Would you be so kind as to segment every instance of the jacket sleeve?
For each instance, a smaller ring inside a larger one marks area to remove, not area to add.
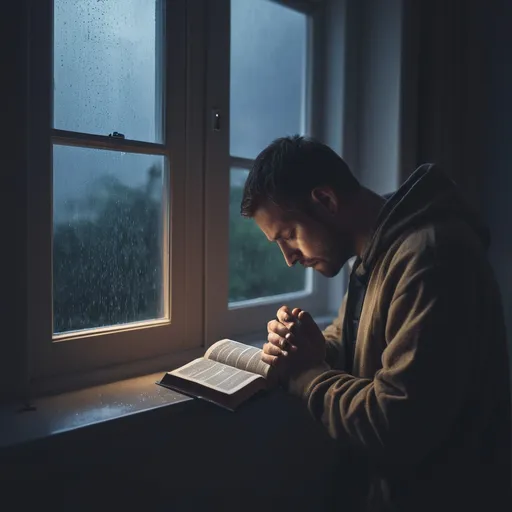
[[[324,424],[331,436],[349,447],[361,450],[371,457],[392,457],[393,463],[414,462],[422,458],[447,432],[459,411],[465,396],[474,359],[475,344],[474,327],[471,320],[478,315],[477,306],[476,273],[469,260],[449,250],[442,254],[431,248],[396,255],[382,287],[392,286],[394,290],[389,307],[385,333],[387,347],[382,354],[382,367],[372,379],[357,378],[345,372],[332,370],[325,364],[307,370],[290,381],[288,390],[304,398],[312,415]]]
[[[326,363],[332,367],[342,362],[341,358],[342,354],[341,348],[342,332],[343,321],[345,314],[347,294],[345,294],[337,316],[329,326],[325,328],[323,332],[326,342]]]

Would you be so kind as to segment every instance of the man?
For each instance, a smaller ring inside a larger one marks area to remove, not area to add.
[[[328,147],[308,138],[296,136],[277,139],[258,156],[246,182],[241,208],[243,216],[252,217],[269,240],[276,242],[289,266],[299,263],[330,277],[336,276],[350,257],[356,256],[347,293],[335,322],[322,333],[308,312],[283,306],[268,326],[268,343],[264,344],[263,360],[277,368],[283,384],[290,392],[303,398],[313,417],[322,422],[329,433],[364,470],[366,488],[361,507],[366,510],[432,511],[511,510],[508,500],[510,489],[510,395],[507,350],[501,299],[493,273],[485,256],[489,236],[469,207],[464,203],[455,184],[435,165],[423,165],[387,200],[359,184],[343,160]]]

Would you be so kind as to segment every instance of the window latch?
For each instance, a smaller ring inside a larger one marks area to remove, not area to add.
[[[215,108],[212,112],[212,127],[213,131],[217,131],[217,132],[221,130],[221,125],[220,123],[221,119],[221,115],[220,110],[216,109]]]
[[[125,135],[116,131],[115,131],[107,136],[115,138],[125,139]]]

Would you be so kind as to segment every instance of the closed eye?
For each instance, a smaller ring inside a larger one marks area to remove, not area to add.
[[[292,230],[287,236],[281,239],[287,241],[294,240],[296,236],[296,234],[295,230]]]
[[[278,234],[275,238],[271,239],[272,242],[287,241],[294,240],[296,237],[296,233],[294,228],[293,230],[286,234]]]

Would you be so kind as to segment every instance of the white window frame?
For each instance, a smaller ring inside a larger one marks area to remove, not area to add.
[[[29,370],[33,394],[49,388],[62,389],[70,376],[83,375],[86,383],[91,378],[89,374],[102,367],[125,368],[128,374],[140,373],[140,362],[151,362],[145,366],[155,371],[175,360],[177,353],[201,347],[203,338],[203,314],[202,275],[196,271],[203,266],[203,240],[197,233],[202,233],[203,204],[201,191],[203,184],[202,163],[195,154],[202,143],[201,130],[203,106],[196,100],[203,97],[202,32],[203,12],[193,9],[200,0],[158,0],[166,27],[162,49],[164,53],[164,70],[170,79],[165,80],[163,109],[165,118],[163,145],[124,140],[109,140],[106,136],[77,134],[52,129],[53,103],[53,0],[30,1],[29,165],[28,194],[28,314]],[[170,275],[168,301],[170,308],[170,318],[73,333],[54,340],[52,304],[52,141],[86,147],[105,148],[130,152],[165,154],[170,170],[170,196],[168,200],[171,230],[169,261]]]
[[[306,287],[304,291],[232,303],[228,304],[229,272],[229,262],[226,256],[229,245],[229,220],[230,165],[248,169],[253,161],[230,156],[229,143],[229,100],[230,80],[229,69],[230,33],[230,0],[217,0],[208,17],[208,44],[207,79],[208,89],[206,109],[210,116],[219,111],[221,116],[221,130],[208,129],[206,138],[205,207],[208,214],[205,220],[206,230],[205,251],[205,316],[206,344],[210,345],[220,338],[228,336],[243,339],[247,335],[259,332],[266,337],[266,322],[274,317],[278,308],[284,304],[305,309],[316,315],[328,313],[329,287],[325,278],[309,269],[307,275]],[[319,91],[313,89],[313,77],[316,72],[316,61],[319,26],[322,20],[323,6],[320,2],[271,0],[308,15],[308,26],[306,94],[306,130],[309,135],[318,136],[314,128],[320,126],[313,105],[319,104]]]

